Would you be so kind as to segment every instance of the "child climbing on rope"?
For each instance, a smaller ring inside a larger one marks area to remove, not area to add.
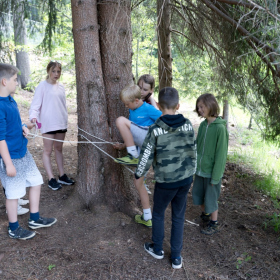
[[[0,63],[0,163],[0,178],[5,192],[6,200],[6,206],[9,222],[8,233],[11,238],[25,240],[29,239],[35,236],[35,232],[24,229],[19,225],[17,215],[18,199],[22,197],[26,194],[26,187],[29,187],[30,218],[28,222],[29,228],[34,229],[45,227],[49,227],[58,221],[54,218],[44,218],[39,215],[39,206],[41,187],[43,180],[41,175],[32,157],[27,148],[27,141],[26,137],[29,131],[26,125],[22,124],[17,104],[10,94],[14,93],[18,84],[17,79],[17,74],[19,70],[12,65]]]
[[[200,124],[197,137],[197,166],[192,193],[193,201],[194,205],[200,205],[202,210],[201,218],[203,222],[208,222],[207,227],[201,230],[201,234],[211,235],[219,231],[218,216],[218,200],[221,189],[221,180],[225,167],[227,157],[228,145],[228,133],[225,120],[218,116],[220,111],[219,106],[215,98],[212,94],[206,93],[197,98],[195,110],[199,116],[206,119]]]
[[[145,243],[144,249],[156,259],[162,259],[164,256],[163,248],[164,230],[164,217],[167,206],[171,203],[172,211],[171,252],[172,268],[182,268],[182,262],[181,253],[183,242],[184,220],[188,192],[191,186],[196,166],[196,145],[194,131],[191,122],[181,114],[175,114],[179,107],[179,97],[177,89],[166,87],[159,92],[159,107],[162,112],[162,116],[153,124],[149,128],[148,133],[143,143],[138,165],[135,174],[135,184],[140,196],[143,208],[149,208],[149,198],[143,187],[143,176],[149,169],[152,163],[155,175],[155,184],[152,229],[152,239],[153,243]],[[141,219],[142,215],[136,215],[135,219]]]
[[[125,144],[116,144],[113,146],[117,149],[122,149],[126,147],[128,155],[124,157],[115,159],[115,162],[126,165],[137,166],[138,162],[139,153],[137,147],[141,148],[149,127],[152,124],[160,117],[162,113],[157,109],[153,106],[145,102],[141,98],[141,92],[140,88],[136,85],[129,85],[122,90],[120,94],[120,98],[127,108],[129,108],[129,119],[122,116],[117,118],[116,125],[119,130]]]
[[[46,80],[40,82],[35,91],[35,93],[29,112],[31,122],[38,125],[41,125],[41,132],[43,136],[44,149],[43,150],[43,162],[48,178],[48,187],[53,190],[57,190],[61,189],[61,184],[68,185],[73,185],[75,182],[65,174],[64,166],[63,147],[63,143],[67,130],[68,116],[66,104],[66,99],[64,86],[59,81],[61,74],[62,66],[60,62],[56,61],[50,61],[48,64],[46,69],[48,74]],[[59,177],[57,181],[53,174],[51,162],[51,153],[54,148],[56,162],[59,172]],[[41,123],[38,123],[39,119]]]

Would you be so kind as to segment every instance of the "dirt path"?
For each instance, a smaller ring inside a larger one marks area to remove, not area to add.
[[[57,192],[50,190],[45,183],[42,188],[40,214],[57,217],[58,222],[55,226],[45,229],[39,229],[35,238],[29,241],[19,241],[10,239],[7,234],[7,220],[4,203],[4,196],[1,192],[0,207],[0,279],[135,279],[260,279],[279,279],[279,265],[280,259],[279,234],[274,233],[272,229],[264,230],[263,225],[267,215],[273,215],[273,206],[266,196],[255,190],[253,184],[254,174],[242,167],[228,162],[223,182],[222,194],[219,201],[219,219],[223,226],[221,231],[213,236],[205,236],[200,233],[200,227],[186,222],[185,226],[183,255],[184,261],[184,269],[176,270],[172,269],[169,261],[170,249],[169,241],[170,237],[170,208],[166,214],[166,233],[164,245],[165,255],[164,260],[156,260],[146,253],[143,248],[143,244],[151,239],[151,230],[133,223],[133,215],[127,216],[122,213],[110,213],[105,206],[100,206],[94,213],[82,208],[76,193],[75,186],[68,186]],[[65,144],[65,165],[69,174],[75,178],[77,170],[77,154],[75,145]],[[42,140],[36,139],[29,141],[29,148],[46,182],[46,175],[41,162]],[[75,107],[73,100],[69,115],[69,127],[68,140],[75,140],[77,135]],[[189,199],[186,214],[186,219],[196,224],[200,212],[199,208],[192,205],[191,193]],[[33,94],[23,92],[20,108],[23,120],[27,120],[28,108]],[[197,127],[199,121],[191,111],[193,106],[185,106],[183,110]],[[21,225],[27,225],[28,215],[18,217]],[[147,181],[153,193],[152,175],[151,172]]]

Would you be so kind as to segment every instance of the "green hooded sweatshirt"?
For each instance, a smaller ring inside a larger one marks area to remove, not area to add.
[[[196,174],[202,177],[211,178],[211,184],[218,184],[224,173],[227,156],[228,146],[228,132],[226,126],[226,121],[221,118],[222,117],[217,117],[216,120],[209,124],[206,119],[200,124],[197,137],[197,167]]]

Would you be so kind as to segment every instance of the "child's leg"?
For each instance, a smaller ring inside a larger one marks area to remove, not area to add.
[[[179,188],[177,191],[176,195],[174,197],[171,202],[172,210],[172,220],[171,241],[171,259],[177,259],[181,257],[181,252],[183,244],[183,235],[185,218],[185,214],[187,202],[187,195],[189,190],[191,186],[191,184]]]
[[[54,141],[54,145],[55,157],[59,172],[60,176],[61,176],[65,174],[64,169],[64,163],[62,149],[63,151],[63,142],[60,142]],[[55,133],[54,139],[60,140],[64,140],[65,138],[65,133],[57,133],[56,135]]]
[[[134,181],[135,185],[139,194],[141,202],[143,209],[147,209],[150,208],[149,197],[146,189],[144,185],[144,177],[142,177],[136,180],[135,178]]]
[[[6,208],[9,222],[12,223],[18,222],[17,221],[17,211],[18,199],[6,199]]]
[[[130,129],[131,121],[126,118],[121,116],[122,117],[117,118],[116,123],[117,128],[118,128],[123,140],[124,140],[126,147],[135,146],[132,134],[131,135]]]
[[[212,213],[211,214],[211,220],[213,221],[217,221],[218,219],[218,210],[217,210]]]
[[[51,155],[53,147],[53,140],[55,135],[53,134],[43,134],[43,137],[46,137],[50,139],[43,139],[44,148],[43,149],[43,164],[48,176],[49,181],[50,180],[53,178],[54,178],[52,170],[51,161]]]
[[[39,186],[34,186],[29,188],[29,199],[30,209],[30,213],[38,213],[39,211],[40,194],[41,192],[41,185],[37,185]]]

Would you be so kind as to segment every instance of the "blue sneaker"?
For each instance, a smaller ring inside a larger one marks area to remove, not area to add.
[[[156,253],[153,248],[154,246],[154,244],[152,243],[145,243],[144,246],[145,251],[147,252],[155,258],[158,259],[163,259],[164,257],[164,251],[159,251],[161,252]]]
[[[172,259],[172,268],[177,269],[183,268],[182,267],[182,259],[183,261],[182,257],[180,257],[178,258]]]

